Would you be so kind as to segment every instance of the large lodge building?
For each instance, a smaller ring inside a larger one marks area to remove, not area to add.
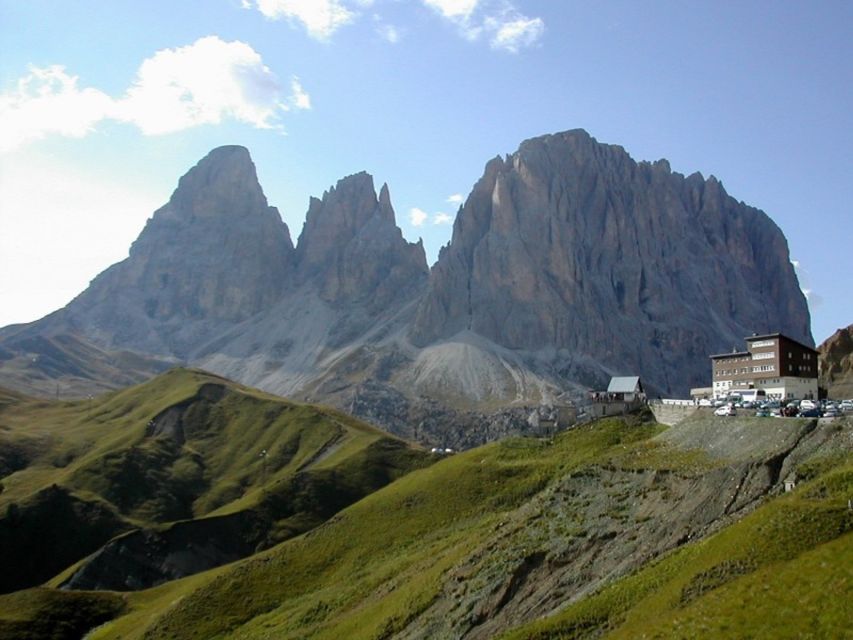
[[[745,339],[748,350],[711,356],[714,396],[718,398],[749,389],[760,389],[766,393],[766,397],[783,400],[796,399],[816,399],[818,395],[818,355],[815,350],[779,333],[763,335],[754,335]]]

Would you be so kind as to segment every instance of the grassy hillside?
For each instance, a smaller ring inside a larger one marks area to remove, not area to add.
[[[750,516],[706,540],[688,546],[548,618],[523,627],[503,636],[506,640],[534,640],[588,638],[601,633],[607,638],[669,638],[684,637],[723,638],[849,638],[853,612],[850,607],[853,585],[853,516],[846,503],[853,494],[853,465],[848,461],[800,488],[797,492],[769,502]]]
[[[803,477],[814,477],[793,494],[772,499],[757,497],[741,519],[732,513],[707,531],[719,533],[677,543],[674,551],[611,569],[598,590],[568,589],[572,580],[593,584],[594,571],[584,576],[564,554],[577,552],[589,572],[584,553],[606,564],[610,546],[628,547],[647,534],[642,527],[655,519],[648,502],[635,514],[629,505],[655,493],[654,483],[663,481],[660,519],[663,527],[684,517],[685,501],[700,492],[721,493],[719,478],[740,468],[736,460],[713,459],[699,449],[679,450],[657,435],[663,429],[655,424],[608,419],[562,434],[552,442],[516,438],[466,452],[410,474],[344,510],[320,528],[241,563],[129,596],[127,614],[95,632],[94,638],[343,638],[483,638],[500,636],[487,625],[508,611],[502,631],[531,620],[507,637],[588,638],[608,631],[636,638],[634,630],[648,627],[652,637],[698,637],[704,611],[713,611],[723,629],[736,628],[740,595],[760,584],[769,571],[792,577],[811,566],[813,582],[850,588],[844,575],[817,572],[821,558],[840,549],[849,556],[851,517],[844,498],[851,495],[849,453],[829,456],[817,445],[812,461],[801,463]],[[835,630],[850,617],[838,603],[821,614],[826,629]],[[789,580],[771,588],[790,603],[803,596],[799,586]],[[825,443],[851,435],[849,423],[836,433],[812,431],[808,437]],[[750,477],[766,467],[753,449],[742,469]],[[542,586],[554,597],[544,615],[530,612],[541,599],[537,587]],[[571,510],[554,510],[555,499],[571,494],[577,498]],[[686,483],[684,497],[673,496],[675,477]],[[619,475],[638,479],[635,487],[617,483]],[[805,433],[804,423],[790,422],[790,428]],[[766,603],[764,617],[772,617],[775,605]],[[679,625],[694,625],[686,636]],[[564,568],[563,582],[554,579]]]
[[[514,438],[465,452],[407,474],[334,514],[323,524],[247,559],[122,596],[123,610],[90,634],[89,638],[375,638],[485,638],[784,637],[843,637],[850,625],[852,514],[846,503],[853,495],[853,425],[849,420],[829,424],[792,420],[698,422],[667,430],[641,416],[604,419],[545,440]],[[369,482],[381,449],[365,446],[335,465],[331,462],[348,448],[342,447],[312,463],[330,482],[337,475],[356,485]],[[26,592],[0,597],[0,629],[15,616],[13,600]],[[305,504],[324,504],[335,492],[317,489],[301,497]],[[800,483],[795,492],[784,495],[780,480],[794,471]],[[192,503],[227,515],[231,508],[196,498]],[[101,594],[89,594],[98,612]],[[57,607],[68,615],[60,595]]]
[[[152,531],[143,542],[126,539],[143,555],[145,543],[169,546],[171,539],[183,539],[188,529],[213,541],[206,551],[230,561],[314,527],[345,506],[418,466],[429,464],[430,456],[365,424],[328,409],[287,402],[204,373],[178,369],[143,384],[89,401],[55,402],[27,399],[12,393],[0,397],[0,562],[4,567],[0,582],[3,591],[39,584],[100,547],[118,533],[139,527]],[[185,572],[172,564],[166,574]]]

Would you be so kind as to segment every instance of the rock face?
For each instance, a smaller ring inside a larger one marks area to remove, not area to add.
[[[0,356],[25,361],[28,355],[11,348],[13,338],[75,334],[102,350],[124,349],[173,358],[275,393],[334,404],[402,435],[445,446],[465,446],[514,431],[532,407],[586,396],[586,387],[603,388],[610,375],[639,374],[650,393],[680,395],[709,382],[708,354],[726,351],[752,333],[780,332],[811,345],[808,310],[789,259],[786,239],[765,213],[732,199],[715,178],[673,173],[666,161],[636,163],[621,147],[599,143],[582,130],[529,139],[512,155],[491,160],[457,215],[452,240],[429,272],[422,243],[407,243],[396,224],[387,184],[377,194],[370,174],[347,176],[311,204],[296,248],[276,210],[268,206],[247,151],[239,146],[215,149],[183,178],[168,204],[154,214],[124,261],[107,270],[67,307],[31,325],[0,330]]]
[[[296,251],[299,282],[312,283],[324,301],[339,305],[366,301],[373,309],[380,309],[421,288],[428,276],[428,268],[422,243],[412,244],[406,242],[396,224],[387,184],[382,186],[378,199],[371,175],[362,172],[343,179],[323,195],[323,199],[311,198],[305,224]]]
[[[785,236],[763,212],[734,201],[715,178],[673,173],[666,161],[635,163],[621,147],[601,144],[579,129],[528,140],[511,156],[491,160],[456,218],[451,244],[442,251],[411,331],[412,340],[421,347],[468,330],[513,350],[553,352],[554,367],[573,377],[573,362],[592,363],[590,384],[604,381],[607,373],[640,373],[648,384],[661,393],[683,393],[707,380],[707,354],[726,349],[754,331],[780,331],[810,345],[809,312],[790,263]]]
[[[819,371],[820,385],[827,389],[830,398],[848,398],[853,397],[853,325],[838,330],[818,347],[819,357]]]
[[[103,346],[131,348],[145,352],[185,357],[193,346],[224,329],[273,305],[288,286],[293,267],[293,248],[289,232],[275,208],[269,206],[257,180],[255,168],[245,147],[229,146],[215,149],[181,179],[168,204],[157,210],[131,248],[129,257],[100,274],[82,294],[46,324],[68,326]]]

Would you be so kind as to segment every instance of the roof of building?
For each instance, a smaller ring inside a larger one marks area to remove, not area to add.
[[[734,351],[730,353],[719,354],[715,355],[708,356],[712,359],[717,359],[735,357],[744,357],[752,354],[748,351],[742,351],[738,352]]]
[[[783,338],[803,348],[811,351],[817,353],[815,349],[783,334],[778,332],[759,335],[754,335],[744,338],[745,343],[749,343],[761,340]],[[750,351],[734,351],[731,353],[722,353],[709,356],[710,359],[721,359],[735,357],[743,357],[752,355]]]
[[[800,342],[782,333],[776,332],[777,333],[772,333],[760,335],[754,335],[744,338],[747,343],[754,341],[768,339],[779,338],[783,338],[804,348],[817,352],[814,348]]]
[[[627,377],[612,377],[607,390],[608,393],[634,393],[640,390],[639,376],[629,376]]]

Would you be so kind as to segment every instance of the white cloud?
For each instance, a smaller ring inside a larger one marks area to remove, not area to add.
[[[540,18],[529,18],[519,14],[510,18],[487,18],[485,25],[487,30],[492,33],[490,41],[491,46],[496,49],[502,49],[516,54],[520,48],[532,45],[541,37],[544,31],[544,21]]]
[[[433,218],[433,225],[439,225],[452,224],[454,218],[450,215],[443,212],[437,212]]]
[[[415,227],[419,227],[423,225],[429,217],[428,213],[416,207],[410,209],[409,216],[410,223]]]
[[[78,138],[83,137],[92,131],[97,123],[109,115],[113,107],[113,101],[107,94],[95,89],[78,87],[79,78],[68,74],[61,65],[44,68],[31,67],[28,75],[19,80],[14,91],[0,95],[0,151],[8,151],[53,134]]]
[[[292,93],[291,98],[291,102],[295,108],[303,110],[311,110],[311,102],[310,97],[304,90],[298,77],[293,77],[291,83],[291,89]]]
[[[377,33],[385,40],[392,44],[398,43],[401,37],[400,31],[392,25],[388,24],[379,24],[376,28]]]
[[[812,287],[809,272],[803,267],[801,262],[793,258],[790,262],[794,268],[800,288],[808,303],[810,309],[814,309],[822,305],[823,299]]]
[[[168,133],[203,124],[217,124],[227,116],[259,128],[273,128],[278,115],[281,89],[277,79],[263,62],[260,55],[247,44],[238,41],[226,42],[215,36],[207,36],[186,47],[160,50],[141,64],[134,83],[123,98],[116,102],[115,118],[134,123],[147,135]]]
[[[318,39],[325,40],[339,28],[352,21],[356,15],[349,10],[338,0],[256,0],[258,10],[266,17],[274,20],[284,18],[301,22],[311,36]]]
[[[432,8],[437,11],[446,18],[457,19],[466,19],[471,16],[479,3],[479,0],[423,0],[424,4]]]
[[[492,48],[516,53],[522,48],[530,46],[539,40],[544,32],[544,21],[538,17],[529,17],[519,12],[510,0],[422,0],[422,2],[456,25],[462,36],[471,41],[475,41],[485,34],[488,38]]]
[[[228,118],[262,129],[280,129],[279,116],[291,106],[298,109],[309,109],[311,105],[309,96],[295,77],[291,81],[291,95],[285,98],[278,80],[252,47],[240,41],[226,42],[215,36],[207,36],[186,47],[161,50],[141,63],[133,83],[123,96],[114,98],[95,88],[79,88],[79,77],[71,75],[61,66],[30,69],[30,74],[21,79],[14,91],[0,95],[0,151],[9,151],[50,135],[82,137],[92,132],[98,123],[109,120],[131,123],[147,135],[165,134],[205,124],[217,124]]]
[[[447,198],[446,202],[457,205],[462,204],[464,200],[463,194],[452,194]]]

